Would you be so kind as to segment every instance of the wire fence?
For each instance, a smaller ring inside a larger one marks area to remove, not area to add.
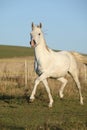
[[[24,59],[19,58],[15,59],[17,58],[13,59],[10,59],[0,60],[0,93],[9,93],[9,91],[11,95],[13,90],[14,91],[18,90],[19,92],[22,91],[22,92],[33,83],[36,77],[36,75],[34,71],[34,60],[32,58],[28,58]],[[18,89],[19,87],[19,91]],[[14,93],[16,93],[15,91]]]

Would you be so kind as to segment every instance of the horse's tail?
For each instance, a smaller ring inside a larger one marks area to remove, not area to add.
[[[85,80],[87,80],[87,55],[78,53],[79,52],[70,52],[75,58],[77,62],[83,64],[85,77]]]
[[[76,52],[71,52],[71,54],[75,57],[77,61],[86,65],[87,65],[87,55],[78,53]]]

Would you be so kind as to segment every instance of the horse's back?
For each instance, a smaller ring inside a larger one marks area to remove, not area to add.
[[[77,71],[78,71],[78,69],[76,58],[68,51],[59,51],[61,52],[57,52],[58,62],[60,62],[61,66],[63,65],[64,68],[65,66],[69,67],[70,72],[72,68],[72,71],[75,71],[73,70]],[[60,60],[59,61],[59,59],[60,59]],[[77,70],[76,70],[76,69],[77,69]]]
[[[69,72],[77,71],[75,72],[78,73],[79,73],[78,65],[75,57],[73,57],[75,56],[71,54],[73,53],[66,51],[61,51],[61,53],[67,56],[68,56],[70,63],[69,61],[70,65]]]

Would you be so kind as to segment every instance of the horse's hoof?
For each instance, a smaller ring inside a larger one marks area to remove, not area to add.
[[[83,96],[80,101],[80,104],[83,105],[84,105],[83,100]]]
[[[31,104],[34,100],[34,98],[31,99],[30,97],[29,101]]]
[[[63,99],[64,95],[63,93],[59,93],[60,99]]]
[[[83,101],[79,103],[81,104],[79,105],[84,105]]]
[[[48,106],[49,108],[53,108],[51,107],[54,105],[50,104]]]
[[[52,108],[52,105],[48,105],[49,108]]]

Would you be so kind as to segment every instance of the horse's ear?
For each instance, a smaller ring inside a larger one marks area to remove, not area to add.
[[[39,27],[42,28],[42,23],[40,23]]]
[[[32,25],[31,26],[33,31],[34,27],[34,23],[32,21]]]

